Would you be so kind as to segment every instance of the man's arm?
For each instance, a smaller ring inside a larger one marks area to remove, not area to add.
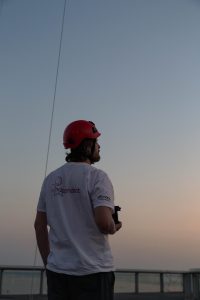
[[[120,222],[119,224],[115,224],[113,219],[112,216],[112,212],[111,208],[104,206],[99,206],[94,209],[95,221],[100,231],[105,234],[113,234],[117,231],[122,227],[122,223]]]
[[[35,223],[34,224],[36,236],[37,243],[39,250],[41,256],[44,264],[46,267],[47,262],[47,258],[49,254],[50,251],[49,248],[48,231],[47,226],[47,219],[46,214],[47,213],[38,211],[36,215]]]

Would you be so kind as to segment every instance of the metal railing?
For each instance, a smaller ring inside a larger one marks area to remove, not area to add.
[[[168,293],[179,293],[183,294],[183,299],[200,299],[200,270],[188,271],[189,272],[175,271],[141,270],[126,270],[120,269],[115,272],[116,281],[115,282],[115,293],[130,293],[134,294],[149,293],[165,294]],[[13,295],[46,295],[47,291],[46,278],[44,267],[0,266],[0,296]]]
[[[185,272],[179,271],[169,271],[147,270],[117,270],[115,274],[116,280],[115,289],[118,293],[122,292],[126,292],[139,294],[144,293],[184,293],[184,284]]]
[[[3,295],[26,295],[33,294],[42,295],[46,293],[46,282],[45,269],[42,267],[38,267],[16,266],[0,266],[0,296]]]

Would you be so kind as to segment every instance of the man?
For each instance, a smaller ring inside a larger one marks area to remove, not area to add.
[[[116,233],[122,226],[121,222],[115,225],[112,215],[114,212],[114,194],[112,184],[105,172],[92,166],[96,162],[100,160],[100,148],[97,139],[100,135],[93,122],[82,120],[71,122],[66,128],[63,137],[63,142],[65,149],[70,149],[70,153],[67,153],[66,160],[68,162],[48,175],[44,180],[40,195],[35,222],[36,237],[39,250],[45,266],[47,274],[48,296],[48,300],[113,300],[114,278],[114,272],[113,260],[108,240],[108,235]]]

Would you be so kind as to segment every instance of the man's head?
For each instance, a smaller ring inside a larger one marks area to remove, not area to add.
[[[63,144],[65,148],[66,149],[70,149],[71,151],[68,155],[67,153],[66,161],[74,161],[78,162],[89,161],[90,163],[94,163],[100,160],[99,151],[100,147],[98,143],[97,144],[97,139],[100,135],[100,134],[96,128],[94,123],[90,121],[80,120],[71,123],[65,128],[63,136]]]

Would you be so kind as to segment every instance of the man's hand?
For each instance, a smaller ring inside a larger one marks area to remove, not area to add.
[[[122,226],[122,222],[118,222],[120,223],[115,224],[116,231],[120,230]]]
[[[95,220],[98,227],[101,232],[105,234],[113,234],[117,231],[122,227],[122,223],[115,224],[112,215],[112,209],[108,207],[104,206],[99,206],[94,209],[95,216]]]

